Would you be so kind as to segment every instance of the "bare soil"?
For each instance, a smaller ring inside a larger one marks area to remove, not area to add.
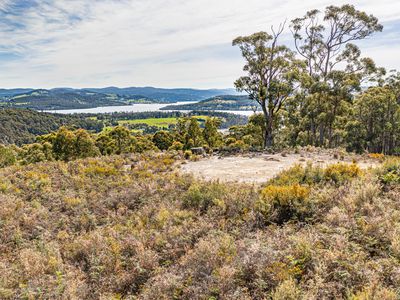
[[[312,153],[306,153],[298,154],[251,154],[236,156],[220,157],[222,156],[213,156],[195,161],[190,161],[181,165],[181,172],[193,174],[196,178],[207,180],[217,180],[225,182],[236,182],[260,184],[264,183],[278,174],[283,170],[287,169],[296,164],[300,164],[304,165],[310,162],[314,165],[324,166],[335,163],[342,162],[351,163],[354,161],[363,169],[371,168],[378,165],[379,161],[363,156],[351,156],[343,158],[335,158],[333,154],[328,152]]]

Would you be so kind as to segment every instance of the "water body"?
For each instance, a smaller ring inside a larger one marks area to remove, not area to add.
[[[132,104],[134,105],[118,106],[113,106],[99,107],[83,109],[79,109],[57,110],[50,110],[44,112],[64,114],[96,114],[103,113],[126,112],[146,112],[157,111],[170,104]],[[193,102],[178,102],[173,104],[186,104],[197,103],[197,101]]]
[[[145,112],[160,111],[164,107],[171,104],[132,104],[134,105],[120,106],[111,106],[82,109],[55,110],[48,110],[44,112],[64,114],[96,114],[103,113],[126,112]],[[238,111],[220,110],[216,110],[216,112],[223,112],[235,114],[240,115],[250,116],[255,113],[252,111]],[[197,103],[197,101],[186,101],[184,102],[179,102],[173,103],[174,105],[187,104]],[[162,110],[165,111],[170,111],[191,112],[186,110]]]

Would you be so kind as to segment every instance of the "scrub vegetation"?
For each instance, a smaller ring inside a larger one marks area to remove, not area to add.
[[[260,186],[241,184],[198,181],[192,177],[175,171],[176,162],[183,158],[178,154],[149,152],[145,154],[129,154],[76,160],[71,162],[49,162],[5,168],[0,171],[0,248],[0,299],[378,299],[398,299],[400,292],[400,205],[400,160],[386,157],[382,166],[375,170],[362,171],[354,164],[335,164],[324,168],[296,166]]]

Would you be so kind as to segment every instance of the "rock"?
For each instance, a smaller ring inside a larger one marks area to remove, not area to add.
[[[191,152],[196,155],[201,155],[205,154],[205,151],[203,147],[193,147],[195,148],[191,148]]]

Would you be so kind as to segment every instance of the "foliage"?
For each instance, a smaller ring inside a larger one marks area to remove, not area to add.
[[[324,169],[318,166],[314,166],[309,163],[305,166],[301,166],[303,165],[298,164],[281,172],[274,178],[267,183],[280,186],[289,185],[297,185],[295,184],[304,185],[314,185],[323,182],[324,178]]]
[[[400,103],[398,103],[394,91],[387,87],[372,87],[357,97],[354,104],[353,111],[353,115],[347,126],[347,137],[348,149],[359,151],[365,149],[371,152],[391,154],[400,140]]]
[[[183,197],[183,203],[184,207],[189,208],[195,208],[203,212],[207,211],[209,207],[219,201],[224,195],[226,191],[223,185],[216,183],[211,183],[213,184],[193,185],[191,186]]]
[[[343,137],[342,131],[351,105],[353,92],[359,91],[362,83],[368,81],[379,81],[384,70],[376,67],[372,59],[361,57],[361,50],[353,42],[367,38],[375,32],[380,32],[384,28],[379,23],[377,18],[356,9],[351,4],[341,6],[328,6],[323,13],[317,10],[308,11],[303,17],[292,19],[291,27],[297,52],[306,64],[306,76],[302,82],[302,89],[292,102],[289,113],[295,113],[289,120],[293,128],[293,139],[302,140],[307,144],[332,147],[342,143]]]
[[[311,185],[332,183],[335,184],[342,184],[360,176],[362,173],[361,169],[356,164],[340,163],[332,164],[325,167],[315,166],[309,163],[305,166],[298,164],[284,171],[268,182],[270,184],[282,186],[287,185],[294,185],[298,184],[303,185]]]

